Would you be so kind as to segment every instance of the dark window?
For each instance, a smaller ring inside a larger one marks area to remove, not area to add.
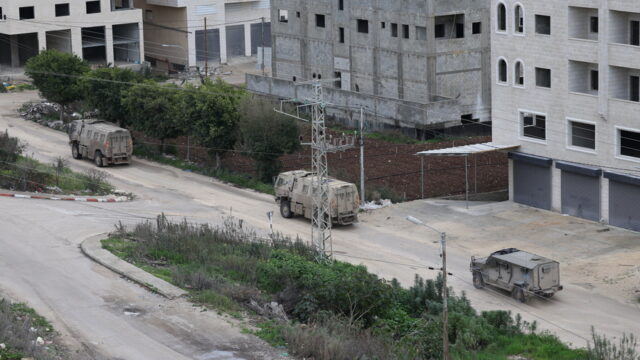
[[[99,0],[97,1],[87,1],[86,4],[86,13],[89,14],[96,13],[100,13],[101,11],[100,6],[100,2]]]
[[[542,115],[526,113],[521,113],[521,117],[523,128],[523,136],[542,140],[546,140],[546,116]]]
[[[436,24],[435,27],[435,38],[441,38],[445,37],[445,24]]]
[[[340,43],[344,43],[345,41],[345,29],[342,27],[340,27],[339,30],[339,41]]]
[[[315,15],[316,21],[316,26],[319,27],[324,28],[325,26],[325,15],[321,14],[317,14]]]
[[[500,31],[506,31],[507,26],[506,13],[506,7],[503,3],[499,3],[498,5],[497,12],[497,30]]]
[[[498,65],[498,81],[504,83],[508,82],[508,73],[507,64],[505,60],[504,59],[500,59]]]
[[[386,23],[385,22],[381,22],[381,28],[384,29],[386,28]]]
[[[594,33],[598,33],[599,31],[599,19],[597,16],[594,16],[590,17],[590,32]]]
[[[638,76],[630,76],[630,100],[636,102],[640,102],[640,77]]]
[[[295,76],[292,77],[293,82],[295,82],[297,79],[297,77]]]
[[[540,15],[535,15],[535,23],[536,33],[546,35],[550,35],[551,33],[551,18],[550,16]]]
[[[339,89],[341,89],[342,85],[341,78],[341,72],[334,72],[334,78],[338,79],[335,83],[335,87]]]
[[[620,155],[633,157],[640,158],[640,132],[629,131],[625,130],[619,130],[620,143]]]
[[[524,75],[524,67],[522,62],[518,61],[515,65],[515,80],[516,85],[520,86],[524,86],[525,82]]]
[[[590,73],[590,84],[591,90],[598,91],[599,89],[599,71],[597,70],[591,70]]]
[[[404,24],[402,25],[403,33],[403,38],[408,39],[410,38],[409,29],[409,25]]]
[[[464,38],[464,23],[456,23],[456,38]]]
[[[476,22],[472,23],[472,34],[480,34],[482,30],[481,22]]]
[[[355,91],[358,92],[360,91],[359,85],[357,83],[355,86]]]
[[[631,21],[630,24],[630,44],[636,46],[640,46],[640,21]]]
[[[296,17],[299,18],[300,18],[301,14],[298,10],[296,13]]]
[[[524,12],[522,6],[518,5],[516,5],[514,9],[515,32],[518,33],[523,33],[524,31]]]
[[[359,33],[369,33],[368,24],[368,20],[362,19],[357,19],[357,29]]]
[[[392,23],[391,26],[391,36],[394,37],[398,37],[398,24],[394,23]]]
[[[56,4],[55,7],[55,16],[58,17],[65,16],[69,16],[70,14],[70,10],[68,2],[63,4]]]
[[[20,7],[19,10],[19,16],[20,20],[27,19],[34,19],[35,17],[34,7],[32,6],[28,6],[30,7]]]
[[[572,121],[570,121],[571,146],[573,146],[591,149],[595,149],[595,139],[596,135],[595,130],[595,125]]]
[[[536,68],[536,86],[540,87],[551,88],[551,71],[550,69],[540,68]]]
[[[338,9],[340,10],[344,10],[344,0],[338,0]]]
[[[278,16],[279,22],[287,23],[288,21],[288,10],[284,10],[280,9],[278,11]]]

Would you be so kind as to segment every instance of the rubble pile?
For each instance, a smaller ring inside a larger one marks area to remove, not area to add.
[[[41,102],[39,103],[25,104],[20,114],[21,117],[27,120],[34,121],[42,125],[58,130],[66,131],[69,122],[73,120],[78,120],[83,118],[82,114],[72,111],[63,111],[63,121],[60,120],[60,110],[61,106],[59,104],[48,102]],[[89,113],[85,113],[85,118],[95,117],[98,112],[91,112]]]

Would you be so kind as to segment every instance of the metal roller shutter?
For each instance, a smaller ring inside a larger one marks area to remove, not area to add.
[[[251,24],[251,41],[252,55],[257,55],[257,48],[262,46],[267,47],[271,47],[271,27],[269,22],[265,22],[264,25],[260,23]],[[265,41],[263,46],[262,41]]]
[[[551,187],[551,169],[552,159],[545,158],[521,153],[509,153],[509,157],[513,160],[513,173],[514,201],[526,205],[547,210],[551,210],[551,198],[552,194]]]
[[[636,231],[640,231],[640,178],[617,173],[605,172],[605,177],[609,179],[609,224]]]
[[[245,56],[245,42],[244,25],[234,25],[232,26],[226,26],[226,35],[227,55],[228,57],[237,56]]]
[[[205,48],[204,43],[205,39],[203,30],[198,30],[195,32],[196,40],[196,58],[198,62],[203,62],[207,56],[209,61],[220,61],[220,35],[218,29],[207,29],[207,47],[205,53]]]
[[[601,207],[600,182],[600,178],[602,173],[601,169],[563,162],[557,162],[556,167],[562,170],[561,183],[561,201],[562,213],[594,221],[599,221],[601,217],[600,211]]]

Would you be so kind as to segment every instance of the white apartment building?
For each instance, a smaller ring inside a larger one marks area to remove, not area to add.
[[[519,144],[519,149],[510,154],[510,198],[517,202],[630,229],[640,231],[640,0],[492,0],[492,100],[493,140],[498,143]]]
[[[259,47],[270,47],[271,42],[270,21],[270,0],[135,0],[135,6],[144,10],[146,59],[158,68],[163,68],[170,71],[183,71],[186,67],[203,66],[206,58],[210,65],[228,62],[228,58],[251,56],[256,55]]]
[[[140,63],[144,58],[144,51],[140,40],[143,36],[142,10],[133,8],[132,0],[64,0],[55,1],[44,0],[0,0],[0,72],[24,66],[27,59],[35,55],[41,50],[54,49],[74,54],[96,65],[114,64],[119,65]]]

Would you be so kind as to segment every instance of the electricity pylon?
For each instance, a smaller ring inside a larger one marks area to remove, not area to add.
[[[297,106],[296,116],[285,112],[281,104],[280,109],[273,109],[278,112],[305,122],[310,121],[299,116],[300,109],[308,108],[311,118],[311,143],[302,145],[310,145],[312,150],[312,190],[313,198],[312,221],[312,244],[321,260],[332,256],[331,217],[331,211],[329,201],[327,153],[342,151],[354,147],[356,137],[342,137],[337,139],[327,135],[325,120],[325,109],[328,104],[324,102],[322,80],[313,80],[309,82],[302,82],[295,85],[312,85],[313,97],[305,100],[303,104]],[[329,82],[334,82],[340,79],[323,80]],[[285,102],[298,102],[295,98]]]

